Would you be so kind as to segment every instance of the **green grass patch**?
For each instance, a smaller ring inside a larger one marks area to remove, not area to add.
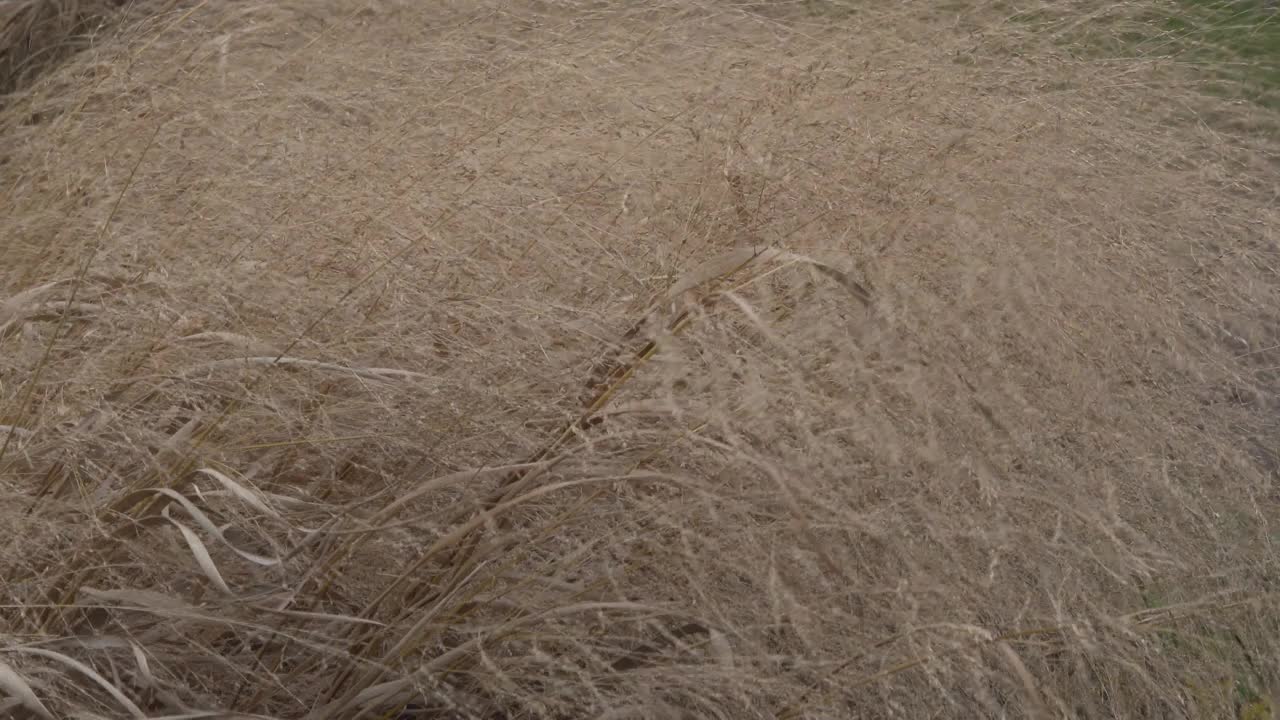
[[[1151,3],[1098,6],[1091,10],[1091,4],[1074,4],[1070,7],[1040,6],[1013,12],[1012,19],[1047,33],[1076,53],[1091,57],[1133,57],[1166,58],[1193,66],[1204,77],[1206,89],[1217,95],[1251,102],[1280,111],[1280,3],[1275,0],[1165,0]]]
[[[1179,9],[1163,19],[1161,36],[1153,42],[1166,44],[1183,58],[1200,66],[1212,76],[1212,88],[1216,93],[1240,97],[1274,109],[1280,109],[1280,6],[1273,1],[1257,0],[1181,0],[1173,6]],[[1138,47],[1153,41],[1143,38]]]

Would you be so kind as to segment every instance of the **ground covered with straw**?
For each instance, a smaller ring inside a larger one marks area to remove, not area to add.
[[[0,123],[0,710],[2,718],[672,718],[1273,718],[1280,698],[1280,422],[1280,140],[1276,112],[1160,44],[1124,52],[1141,4],[1056,3],[1033,16],[1006,3],[290,0],[283,2],[126,3],[66,29],[38,73],[8,72]],[[33,68],[34,34],[9,23],[8,67]]]

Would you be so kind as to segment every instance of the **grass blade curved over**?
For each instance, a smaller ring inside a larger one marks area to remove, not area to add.
[[[168,497],[179,504],[200,527],[242,558],[261,566],[268,567],[280,564],[280,559],[266,557],[239,549],[227,539],[221,528],[214,524],[203,511],[182,494],[167,488],[153,488],[151,492]],[[166,505],[162,513],[168,513],[171,506]]]
[[[278,520],[283,519],[279,512],[268,505],[261,494],[255,490],[233,480],[225,474],[212,468],[200,468],[195,471],[214,479],[236,497],[265,515]]]
[[[169,516],[167,507],[162,511],[162,515],[181,532],[199,567],[212,584],[225,595],[234,596],[233,592],[222,576],[203,542],[195,532],[184,524]]]
[[[55,661],[71,669],[92,681],[114,699],[133,718],[146,718],[146,714],[116,686],[91,667],[65,654],[50,650],[27,646],[18,646],[10,651],[35,656]]]
[[[28,682],[23,678],[8,664],[0,659],[0,689],[6,694],[15,699],[28,711],[45,720],[53,720],[54,716],[38,698]]]

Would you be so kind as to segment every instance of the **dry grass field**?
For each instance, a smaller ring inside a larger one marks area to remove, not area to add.
[[[1280,698],[1280,128],[1274,108],[1212,88],[1202,65],[1131,29],[1157,4],[1069,0],[1030,12],[1009,2],[642,0],[224,0],[199,2],[9,0],[0,16],[0,480],[0,718],[578,719],[921,718],[1277,718]]]

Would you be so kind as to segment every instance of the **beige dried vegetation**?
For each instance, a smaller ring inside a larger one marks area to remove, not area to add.
[[[0,594],[0,714],[6,717],[577,718],[1265,717],[1280,677],[1277,606],[1280,329],[1277,263],[1280,161],[1267,112],[1202,95],[1194,72],[1161,59],[1121,60],[1074,52],[995,4],[639,2],[293,0],[180,4],[129,15],[83,52],[27,83],[0,110]]]

